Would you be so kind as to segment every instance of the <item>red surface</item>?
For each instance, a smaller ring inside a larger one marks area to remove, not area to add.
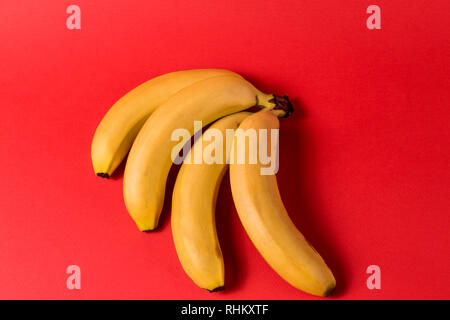
[[[244,232],[233,206],[228,182],[223,184],[218,203],[218,227],[226,262],[227,291],[211,294],[197,288],[183,272],[173,246],[169,220],[170,205],[167,201],[160,232],[140,233],[128,216],[123,202],[121,173],[113,180],[102,180],[94,175],[90,160],[90,143],[97,124],[111,105],[131,88],[154,76],[174,70],[205,67],[227,68],[241,73],[265,91],[291,95],[297,112],[281,124],[279,185],[287,208],[296,224],[324,257],[336,275],[338,286],[333,299],[450,298],[449,184],[450,180],[450,77],[450,3],[446,1],[286,1],[229,0],[225,1],[69,1],[0,1],[0,35],[1,167],[0,200],[0,298],[41,298],[84,299],[88,298],[203,299],[307,299],[314,298],[291,287],[277,276],[257,253]],[[73,2],[82,8],[82,30],[67,30],[65,8]],[[381,7],[382,29],[371,31],[366,28],[366,7],[375,3]],[[79,264],[82,274],[82,290],[66,289],[66,266]],[[365,269],[373,263],[381,267],[381,290],[367,290]]]

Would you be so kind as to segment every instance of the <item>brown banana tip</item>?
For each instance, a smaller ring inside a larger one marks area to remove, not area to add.
[[[281,96],[273,95],[273,98],[268,101],[275,104],[274,110],[281,110],[285,112],[284,116],[282,117],[286,118],[290,116],[294,111],[294,109],[288,97],[288,95]]]
[[[218,291],[222,291],[226,288],[224,286],[220,286],[216,288],[211,290],[207,289],[205,289],[211,293],[218,292]]]
[[[100,172],[101,173],[97,173],[96,175],[103,178],[109,179],[110,177],[108,173],[104,173]]]
[[[336,288],[336,284],[334,284],[331,286],[325,291],[324,296],[324,297],[328,297],[335,289]]]

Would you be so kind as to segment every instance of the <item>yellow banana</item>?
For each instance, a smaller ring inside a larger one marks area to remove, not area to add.
[[[224,116],[241,111],[253,106],[278,108],[290,113],[291,107],[288,99],[263,93],[255,89],[249,82],[235,76],[219,76],[197,82],[181,90],[172,96],[157,109],[147,120],[135,140],[128,157],[124,175],[124,198],[127,209],[141,231],[152,230],[157,227],[163,204],[167,176],[172,164],[171,154],[173,149],[179,142],[170,140],[175,129],[186,129],[190,135],[194,134],[194,121],[202,121],[203,126],[208,124]]]
[[[133,142],[137,134],[148,117],[158,106],[179,90],[201,80],[222,75],[231,75],[240,76],[228,70],[214,69],[197,69],[174,72],[162,75],[152,79],[138,86],[126,94],[116,102],[106,114],[97,128],[92,142],[91,151],[91,157],[95,173],[99,176],[108,178],[114,171],[124,158],[130,149]]]
[[[239,152],[247,152],[253,148],[258,148],[261,144],[255,145],[255,140],[250,139],[247,145],[237,143],[237,133],[234,138],[230,163],[230,179],[233,199],[242,224],[254,245],[268,263],[282,278],[295,287],[308,293],[319,296],[326,296],[332,292],[336,284],[334,276],[324,261],[318,253],[306,240],[290,219],[284,206],[279,192],[275,175],[260,175],[262,166],[259,160],[256,164],[251,164],[247,161],[243,164],[237,163],[235,155]],[[264,110],[246,118],[241,124],[239,128],[244,130],[253,129],[257,131],[261,129],[279,129],[279,119],[269,110]],[[269,143],[278,143],[276,140]]]
[[[215,221],[215,212],[216,200],[222,179],[228,167],[227,156],[231,149],[231,144],[226,144],[223,138],[216,140],[212,134],[215,129],[222,137],[226,137],[226,129],[237,129],[242,120],[251,114],[250,112],[239,112],[220,119],[213,124],[194,145],[186,157],[186,159],[192,160],[194,154],[200,149],[203,155],[212,147],[216,149],[218,163],[204,162],[198,164],[192,163],[183,163],[178,174],[173,193],[172,204],[171,223],[174,242],[179,259],[185,271],[198,286],[212,292],[224,289],[224,265],[223,258],[217,235]],[[217,152],[220,147],[223,153]]]

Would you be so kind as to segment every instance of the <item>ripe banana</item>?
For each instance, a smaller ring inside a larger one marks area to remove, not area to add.
[[[157,109],[147,120],[137,136],[129,154],[124,175],[124,198],[127,209],[141,231],[154,230],[157,226],[163,203],[167,176],[172,164],[171,153],[177,142],[170,139],[174,130],[183,128],[194,134],[193,121],[202,121],[203,126],[208,124],[224,116],[244,110],[255,105],[280,109],[287,113],[291,112],[291,106],[287,97],[280,97],[262,93],[245,80],[234,76],[227,75],[215,77],[197,82],[192,85],[181,90],[172,96]]]
[[[226,129],[236,129],[243,120],[252,113],[249,112],[239,112],[223,118],[215,122],[202,136],[201,144],[197,141],[185,158],[191,159],[199,147],[203,155],[211,147],[222,148],[220,163],[204,163],[198,164],[185,162],[181,167],[177,177],[173,193],[172,204],[171,223],[174,242],[179,259],[185,271],[198,286],[212,292],[224,289],[224,265],[223,258],[217,235],[215,221],[215,210],[217,197],[222,179],[228,167],[227,156],[231,149],[231,144],[227,144],[222,140],[222,146],[211,137],[212,130],[217,130],[221,133],[221,137],[226,137]]]
[[[245,150],[237,150],[237,135],[235,135],[231,152],[230,177],[233,200],[242,223],[253,244],[268,263],[282,278],[295,287],[308,293],[319,296],[327,296],[332,292],[336,284],[334,276],[318,253],[306,240],[290,219],[284,206],[279,192],[275,175],[261,175],[261,163],[251,164],[247,162],[243,164],[236,163],[235,158],[236,152],[248,152],[252,148],[259,148],[259,143],[255,146],[255,140],[249,139],[248,147],[241,145]],[[269,110],[264,110],[246,118],[241,124],[239,128],[244,130],[251,129],[279,129],[279,119]],[[276,140],[269,143],[278,143]]]
[[[106,114],[97,128],[92,142],[91,151],[91,157],[95,173],[99,176],[108,178],[114,171],[124,158],[130,149],[133,142],[137,134],[148,117],[158,106],[179,90],[201,80],[222,75],[233,75],[240,77],[239,75],[227,70],[215,69],[198,69],[174,72],[162,75],[152,79],[138,86],[126,94],[116,102]]]

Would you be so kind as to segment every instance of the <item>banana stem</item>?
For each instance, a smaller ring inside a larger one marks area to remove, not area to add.
[[[282,96],[278,96],[273,94],[267,95],[269,94],[256,94],[256,102],[255,106],[262,108],[268,108],[272,110],[277,117],[282,117],[286,118],[292,114],[294,110],[292,105],[287,95]]]
[[[288,95],[281,96],[273,95],[273,98],[268,101],[275,104],[275,105],[272,110],[281,110],[282,112],[280,116],[286,118],[290,116],[294,111],[293,107],[288,97]]]

